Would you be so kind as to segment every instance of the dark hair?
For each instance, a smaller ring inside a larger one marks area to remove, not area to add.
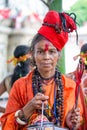
[[[34,54],[34,48],[37,43],[42,40],[45,40],[46,38],[40,34],[38,32],[33,38],[31,42],[30,51],[32,52],[30,53]],[[32,62],[33,66],[36,66],[36,64],[33,56],[32,54],[32,57]]]
[[[87,43],[86,43],[81,47],[81,51],[80,52],[86,53],[87,51]]]
[[[33,53],[34,49],[34,47],[39,41],[47,39],[48,38],[46,38],[40,34],[38,32],[33,38],[31,44],[30,49]]]
[[[29,57],[26,61],[22,61],[18,62],[15,68],[14,67],[14,71],[11,79],[11,87],[15,81],[21,77],[22,77],[27,75],[29,71],[30,60]],[[31,48],[26,45],[20,45],[16,47],[14,51],[14,56],[15,58],[19,58],[21,56],[28,54],[30,50],[30,49]]]
[[[86,53],[87,51],[87,43],[86,43],[84,44],[83,44],[81,48],[80,53],[83,53],[81,52]],[[79,63],[81,64],[82,63],[82,59],[80,57]],[[87,70],[87,65],[85,63],[85,70]],[[86,59],[87,61],[87,58]]]

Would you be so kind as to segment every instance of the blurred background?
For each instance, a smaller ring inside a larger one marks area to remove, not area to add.
[[[7,64],[7,62],[6,61],[13,56],[13,52],[16,46],[20,44],[25,44],[30,46],[31,41],[33,36],[35,35],[41,24],[44,16],[47,12],[48,10],[52,10],[53,9],[59,11],[65,11],[69,13],[73,12],[76,13],[77,17],[78,29],[78,46],[76,43],[76,34],[75,32],[69,35],[69,40],[64,49],[62,53],[63,57],[63,58],[60,63],[61,65],[61,71],[64,73],[68,73],[73,71],[76,69],[77,63],[79,61],[74,61],[73,58],[75,55],[79,54],[80,49],[83,44],[87,43],[87,14],[86,16],[87,8],[87,0],[81,1],[83,0],[0,0],[0,80],[1,82],[3,78],[10,73],[14,72],[13,71],[14,66],[11,64]],[[8,95],[6,92],[5,94],[0,97],[0,99],[1,103],[5,105],[2,101],[3,100],[7,99]]]

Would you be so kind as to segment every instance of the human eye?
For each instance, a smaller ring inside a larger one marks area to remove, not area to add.
[[[50,53],[53,54],[57,53],[57,51],[55,50],[50,50]]]
[[[39,54],[42,54],[42,50],[37,50],[38,55]]]

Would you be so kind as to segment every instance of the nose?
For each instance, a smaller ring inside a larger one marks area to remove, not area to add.
[[[47,59],[51,58],[50,57],[49,53],[46,51],[44,54],[44,58]]]

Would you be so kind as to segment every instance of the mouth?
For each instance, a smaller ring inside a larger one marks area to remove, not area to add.
[[[43,63],[42,65],[46,67],[51,66],[51,64],[49,63]]]

